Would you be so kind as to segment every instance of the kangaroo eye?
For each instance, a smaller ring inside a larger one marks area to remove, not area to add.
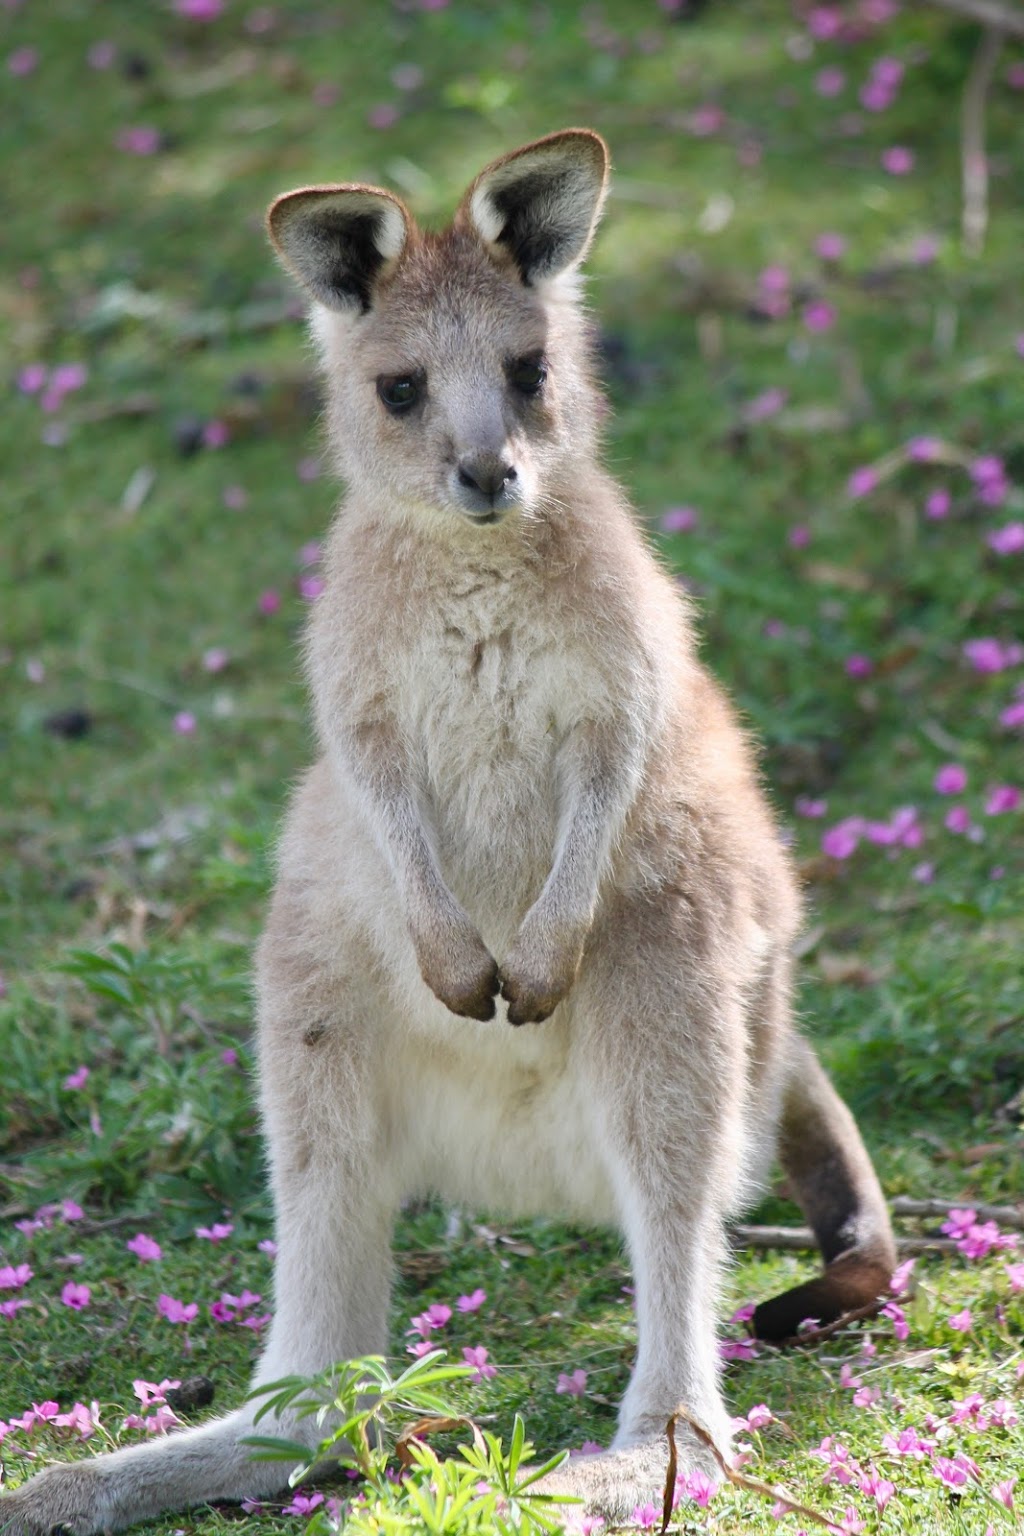
[[[376,386],[378,396],[389,411],[397,414],[407,410],[419,400],[422,390],[422,380],[415,376],[379,377]]]
[[[507,377],[513,388],[526,396],[535,396],[541,391],[547,376],[547,368],[543,361],[536,358],[523,358],[511,362],[507,368]]]

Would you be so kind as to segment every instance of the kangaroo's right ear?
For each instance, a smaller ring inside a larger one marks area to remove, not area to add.
[[[336,185],[302,188],[279,196],[268,209],[267,224],[270,238],[283,263],[302,286],[323,305],[337,311],[369,311],[375,289],[400,258],[410,235],[411,219],[402,202],[388,191],[361,185]]]

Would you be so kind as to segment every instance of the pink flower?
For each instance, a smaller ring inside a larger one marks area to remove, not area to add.
[[[846,660],[844,664],[844,670],[848,676],[855,678],[862,678],[870,675],[874,670],[874,662],[867,656],[860,653],[853,653]]]
[[[751,1433],[758,1431],[774,1421],[774,1416],[766,1404],[760,1404],[755,1406],[744,1416],[733,1418],[731,1422],[734,1433]]]
[[[151,125],[137,125],[121,129],[115,137],[115,146],[123,152],[141,156],[147,156],[157,153],[161,146],[162,141],[160,131]]]
[[[812,8],[807,17],[807,27],[812,37],[819,41],[824,41],[834,38],[841,32],[843,24],[843,16],[838,6],[818,5]]]
[[[587,1381],[587,1374],[585,1370],[578,1368],[570,1375],[563,1373],[559,1373],[556,1389],[556,1394],[565,1394],[577,1397],[581,1397],[585,1394]]]
[[[1013,1264],[1007,1264],[1005,1267],[1010,1283],[1011,1291],[1016,1292],[1024,1291],[1024,1263],[1017,1263]]]
[[[828,804],[827,800],[803,796],[799,796],[794,803],[794,810],[796,814],[809,819],[819,819],[827,814]]]
[[[999,721],[1004,727],[1011,728],[1024,727],[1024,696],[1013,702],[1000,712]]]
[[[182,735],[191,735],[195,733],[197,723],[195,715],[189,711],[180,711],[175,714],[172,724],[175,733]]]
[[[100,40],[90,45],[86,57],[90,68],[97,71],[104,71],[112,66],[116,58],[116,46],[108,40]]]
[[[302,575],[298,581],[298,590],[301,597],[308,601],[313,601],[321,595],[325,587],[325,583],[322,577],[315,575]]]
[[[230,1068],[237,1067],[239,1063],[238,1051],[233,1048],[229,1047],[222,1050],[220,1054],[221,1063],[225,1066]]]
[[[895,1269],[890,1282],[890,1290],[895,1297],[905,1294],[909,1287],[909,1280],[916,1263],[916,1258],[909,1258]]]
[[[883,1478],[875,1471],[862,1475],[859,1481],[859,1486],[861,1493],[874,1498],[877,1510],[881,1513],[896,1492],[895,1485],[891,1482]]]
[[[264,1239],[257,1244],[258,1250],[263,1252],[272,1258],[276,1258],[278,1250],[278,1245],[271,1239]]]
[[[236,1313],[223,1298],[209,1305],[209,1312],[214,1321],[221,1323],[228,1323],[234,1321]]]
[[[8,56],[7,67],[10,74],[15,77],[24,77],[34,72],[38,64],[39,58],[38,50],[29,46],[23,46],[16,49]]]
[[[821,850],[830,857],[842,860],[848,858],[856,851],[866,826],[862,817],[850,817],[845,819],[826,831],[821,840]]]
[[[161,1293],[158,1298],[157,1311],[172,1324],[188,1324],[194,1320],[198,1312],[198,1303],[185,1304],[165,1293]]]
[[[967,771],[962,765],[950,763],[942,766],[937,770],[933,780],[933,787],[940,795],[954,795],[962,793],[966,787],[968,779]]]
[[[298,1492],[293,1495],[292,1502],[283,1508],[282,1513],[307,1517],[324,1501],[324,1493],[318,1492],[308,1495]]]
[[[750,1339],[742,1340],[727,1340],[719,1340],[718,1348],[720,1357],[723,1361],[734,1362],[744,1362],[753,1360],[758,1357],[758,1351],[754,1340]]]
[[[823,97],[831,99],[842,93],[846,84],[846,76],[842,69],[835,67],[826,67],[819,71],[815,77],[814,86],[817,93]]]
[[[707,1508],[710,1501],[718,1493],[718,1485],[713,1481],[701,1470],[695,1469],[677,1480],[677,1493],[682,1492],[701,1508]]]
[[[81,1089],[85,1084],[90,1074],[89,1067],[82,1065],[63,1080],[63,1088],[70,1091]]]
[[[215,19],[221,12],[223,8],[223,0],[174,0],[174,7],[178,14],[187,19],[205,22],[209,22]]]
[[[477,1288],[472,1293],[459,1296],[456,1303],[457,1310],[464,1314],[477,1311],[487,1299],[487,1293],[481,1288]]]
[[[1017,644],[1006,645],[991,636],[980,639],[967,641],[962,647],[963,653],[976,671],[984,673],[996,673],[1018,664],[1024,659],[1024,648]]]
[[[951,494],[946,488],[938,488],[930,493],[926,499],[925,506],[925,515],[932,520],[942,520],[948,515],[951,505]]]
[[[143,1263],[159,1261],[162,1257],[162,1251],[159,1244],[147,1234],[141,1232],[126,1242],[126,1248],[136,1256]]]
[[[214,647],[206,650],[202,656],[202,665],[207,672],[218,673],[228,665],[230,658],[229,652],[224,647]]]
[[[836,319],[836,312],[835,307],[823,300],[816,300],[809,303],[804,307],[802,315],[804,325],[807,330],[813,333],[822,333],[832,329]]]
[[[956,1489],[965,1486],[971,1476],[970,1465],[962,1455],[958,1455],[955,1459],[936,1457],[933,1462],[933,1470],[940,1479],[946,1486]]]
[[[1021,791],[1015,787],[1007,785],[997,785],[987,792],[984,805],[986,815],[998,815],[1016,810],[1021,802]]]
[[[301,459],[296,466],[296,472],[299,479],[304,482],[310,482],[318,478],[323,470],[320,461],[316,456],[309,455]]]
[[[856,499],[868,494],[878,485],[878,473],[872,466],[862,466],[852,472],[847,482],[847,493],[849,497]]]
[[[408,1346],[406,1351],[417,1358],[419,1358],[431,1352],[434,1347],[429,1340],[420,1340]],[[480,1379],[478,1375],[476,1379]]]
[[[82,1439],[89,1439],[99,1426],[99,1404],[93,1401],[91,1408],[77,1401],[68,1412],[55,1416],[52,1422],[55,1426],[72,1429]]]
[[[270,616],[274,614],[280,609],[281,601],[279,593],[273,589],[267,589],[259,596],[258,605],[260,613],[265,616]]]
[[[462,1349],[463,1360],[470,1366],[474,1368],[473,1380],[479,1382],[485,1379],[494,1377],[497,1373],[497,1369],[489,1360],[489,1352],[484,1346],[467,1346]]]
[[[90,1304],[91,1298],[90,1286],[70,1281],[63,1286],[61,1293],[61,1300],[64,1305],[76,1311],[82,1310]]]
[[[993,1490],[994,1497],[1010,1512],[1014,1512],[1013,1492],[1018,1479],[1015,1475],[1005,1481],[996,1485]]]
[[[367,114],[366,120],[369,127],[379,130],[386,130],[392,127],[399,119],[399,109],[394,103],[377,103]]]
[[[431,1329],[445,1327],[452,1318],[452,1308],[444,1303],[432,1303],[426,1309],[424,1315]]]
[[[943,819],[946,829],[956,834],[963,834],[968,832],[971,825],[969,812],[962,806],[953,806]]]
[[[994,552],[1000,555],[1007,555],[1019,553],[1024,551],[1024,522],[1016,521],[1005,525],[999,529],[991,531],[987,536],[987,543]]]
[[[202,441],[204,446],[213,450],[224,448],[230,439],[230,432],[226,423],[218,418],[214,418],[207,422],[202,429]]]
[[[159,1384],[149,1382],[138,1378],[133,1380],[133,1391],[144,1408],[163,1403],[168,1390],[179,1387],[181,1383],[179,1379],[164,1379]]]
[[[647,1503],[639,1505],[634,1509],[630,1518],[630,1523],[637,1525],[644,1529],[649,1529],[659,1522],[661,1517],[661,1510],[654,1503]]]
[[[233,484],[224,488],[222,495],[222,501],[225,507],[232,510],[239,510],[245,507],[248,501],[248,493],[242,485]]]
[[[914,1428],[910,1427],[899,1432],[898,1436],[887,1434],[883,1436],[883,1449],[893,1455],[919,1460],[927,1459],[933,1447],[933,1442],[922,1439]]]
[[[34,363],[28,365],[19,372],[17,379],[17,387],[22,394],[35,394],[42,390],[48,379],[48,369],[42,363]]]
[[[195,1235],[212,1243],[218,1243],[223,1241],[233,1233],[235,1227],[230,1223],[215,1223],[210,1227],[200,1227],[195,1229]]]
[[[661,527],[666,532],[685,532],[692,531],[697,525],[698,520],[696,510],[689,506],[675,506],[667,509],[661,519]]]
[[[965,1333],[971,1330],[973,1322],[972,1314],[969,1308],[965,1308],[961,1311],[948,1318],[948,1326],[958,1332]]]
[[[10,1266],[0,1267],[0,1290],[9,1289],[20,1289],[33,1278],[33,1271],[27,1263],[23,1263],[17,1266]]]
[[[846,251],[846,241],[842,235],[831,232],[826,232],[819,235],[815,243],[815,252],[822,260],[831,262],[840,260]]]
[[[913,151],[904,146],[892,146],[883,151],[881,157],[881,163],[886,172],[895,176],[901,176],[909,174],[914,167],[915,159]]]

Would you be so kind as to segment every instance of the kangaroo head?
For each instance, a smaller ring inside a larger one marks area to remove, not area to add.
[[[605,194],[608,162],[604,141],[590,130],[573,129],[531,143],[488,166],[468,188],[450,228],[438,235],[420,230],[397,196],[363,184],[304,188],[279,196],[268,212],[269,232],[279,256],[313,301],[312,324],[328,379],[330,432],[340,469],[359,496],[440,530],[453,524],[494,525],[511,516],[536,516],[570,490],[582,456],[592,452],[597,411],[589,370],[586,322],[579,308],[575,270],[587,251]]]

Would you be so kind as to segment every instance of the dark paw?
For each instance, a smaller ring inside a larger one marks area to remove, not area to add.
[[[550,987],[536,987],[503,975],[501,979],[501,996],[507,1001],[509,1022],[515,1026],[543,1022],[552,1014],[564,994],[555,991]]]

